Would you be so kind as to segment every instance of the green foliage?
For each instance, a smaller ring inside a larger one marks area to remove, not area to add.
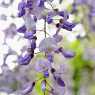
[[[70,48],[77,53],[76,54],[76,55],[70,62],[73,68],[73,91],[74,95],[78,95],[78,92],[80,88],[80,84],[82,76],[81,75],[83,70],[85,69],[89,71],[89,74],[91,74],[93,70],[92,63],[92,61],[90,60],[86,60],[83,58],[84,48],[84,44],[81,44],[83,43],[79,40],[78,40],[74,41],[74,42],[70,44]]]

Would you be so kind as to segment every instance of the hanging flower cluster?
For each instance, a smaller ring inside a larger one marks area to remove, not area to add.
[[[15,28],[18,33],[22,33],[24,36],[24,38],[28,40],[30,44],[30,45],[27,49],[27,53],[18,56],[17,61],[18,65],[21,67],[26,66],[26,67],[31,64],[32,64],[31,62],[35,56],[35,49],[37,48],[39,49],[39,52],[44,53],[44,55],[42,59],[36,60],[34,68],[36,72],[38,72],[42,73],[43,77],[41,79],[35,80],[32,82],[27,79],[27,75],[25,75],[25,81],[23,76],[22,82],[24,80],[26,84],[22,84],[26,86],[25,87],[21,87],[21,89],[16,92],[16,91],[13,92],[17,95],[30,95],[30,94],[34,88],[37,82],[42,79],[41,84],[41,88],[44,94],[45,95],[47,95],[44,93],[48,92],[52,94],[53,95],[59,95],[54,88],[55,87],[50,86],[50,85],[47,80],[48,78],[49,80],[50,74],[51,74],[54,80],[58,85],[59,86],[63,88],[65,87],[65,83],[61,76],[59,75],[62,73],[57,73],[57,71],[53,65],[54,65],[54,54],[61,54],[66,58],[73,58],[75,55],[75,53],[69,50],[65,50],[64,48],[59,46],[59,43],[62,41],[63,37],[60,33],[59,35],[61,29],[64,29],[68,31],[72,31],[73,29],[76,25],[76,23],[70,22],[68,21],[69,17],[69,13],[65,10],[62,10],[51,8],[53,9],[51,10],[45,7],[45,3],[47,3],[51,5],[51,7],[52,7],[51,2],[53,2],[53,0],[22,0],[18,5],[18,15],[17,13],[18,18],[23,18],[24,22],[24,24],[20,27],[16,29],[15,25],[10,25],[14,28],[13,29]],[[44,28],[42,31],[44,32],[45,36],[43,40],[40,43],[38,47],[37,46],[36,44],[37,38],[36,34],[38,30],[36,27],[36,22],[40,20],[44,20]],[[50,25],[53,24],[57,29],[55,34],[51,36],[47,37],[46,24]],[[54,23],[54,17],[59,15],[60,19],[58,19],[58,23]],[[13,82],[15,81],[15,82],[19,80],[19,78],[14,78],[16,77],[12,74],[13,75],[9,78],[12,78]],[[7,89],[8,91],[6,92],[10,93],[14,91],[13,90]],[[1,88],[0,91],[5,91],[5,88]],[[49,87],[49,89],[47,89],[47,84]],[[11,72],[8,72],[8,74],[11,74]],[[4,75],[4,79],[6,76],[8,75]],[[62,1],[60,0],[60,4]],[[13,33],[15,33],[14,31]],[[10,34],[9,36],[11,36]],[[9,81],[8,83],[10,83]],[[61,94],[63,95],[63,93]],[[8,30],[7,31],[8,33]],[[7,66],[6,67],[7,69]]]

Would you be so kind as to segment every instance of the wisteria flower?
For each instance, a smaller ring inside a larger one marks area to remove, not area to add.
[[[40,72],[48,70],[51,66],[51,63],[46,59],[40,59],[36,61],[35,68],[36,71]]]
[[[44,52],[50,52],[57,48],[57,44],[54,38],[48,37],[50,38],[45,38],[44,41],[43,39],[39,45],[39,50],[42,52],[46,51]]]

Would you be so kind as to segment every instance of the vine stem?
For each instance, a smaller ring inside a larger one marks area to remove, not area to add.
[[[46,18],[45,16],[44,25],[44,29],[45,39],[46,37],[46,33],[47,35],[46,30]]]

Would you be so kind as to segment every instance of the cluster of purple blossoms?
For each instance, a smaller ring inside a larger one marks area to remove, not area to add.
[[[76,25],[76,23],[72,23],[67,21],[69,18],[69,13],[68,15],[67,11],[59,11],[58,9],[54,9],[51,11],[46,11],[48,12],[44,15],[45,14],[41,14],[45,9],[45,7],[44,3],[48,1],[42,0],[37,0],[35,1],[31,0],[27,0],[27,2],[23,1],[19,3],[18,7],[19,13],[18,12],[18,17],[22,17],[24,20],[25,24],[16,30],[19,31],[17,32],[24,33],[25,38],[30,40],[31,46],[29,49],[29,55],[27,55],[24,57],[19,57],[20,63],[24,65],[28,64],[30,60],[34,57],[34,51],[36,47],[36,39],[37,41],[36,32],[37,32],[36,25],[37,20],[41,19],[45,20],[45,23],[52,24],[53,22],[53,17],[58,15],[62,17],[59,21],[60,22],[56,24],[57,29],[58,27],[58,31],[56,31],[56,33],[52,36],[54,37],[49,37],[42,40],[39,46],[39,50],[42,52],[45,52],[46,55],[49,60],[53,61],[53,59],[51,58],[53,58],[51,54],[48,53],[51,52],[52,54],[52,51],[59,53],[60,52],[66,57],[72,57],[75,55],[72,53],[67,51],[67,53],[64,49],[57,46],[57,43],[61,41],[62,40],[62,36],[60,35],[59,34],[60,29],[65,29],[69,31],[73,31],[72,30]],[[39,8],[40,13],[38,11]],[[45,29],[44,32],[46,31]],[[46,27],[45,25],[44,27]]]
[[[63,36],[59,34],[60,30],[63,29],[67,30],[68,31],[72,31],[72,30],[76,25],[76,23],[73,23],[68,21],[69,17],[69,13],[65,10],[54,9],[50,10],[45,7],[45,3],[51,2],[54,0],[22,0],[18,5],[18,16],[19,18],[23,18],[24,22],[24,24],[16,30],[17,32],[22,33],[24,34],[24,38],[29,40],[30,44],[30,46],[27,51],[27,52],[24,56],[20,54],[17,61],[19,65],[23,67],[23,66],[27,66],[31,64],[31,61],[34,57],[35,59],[35,50],[37,47],[36,42],[37,38],[36,34],[38,30],[37,31],[36,25],[37,21],[42,19],[43,21],[44,19],[44,28],[43,32],[45,33],[45,37],[40,43],[38,49],[39,47],[39,51],[44,53],[44,54],[43,58],[36,61],[35,65],[35,69],[37,72],[41,72],[43,75],[43,79],[41,83],[41,88],[44,94],[45,95],[46,90],[47,91],[51,93],[53,95],[57,95],[57,94],[54,89],[54,88],[49,85],[47,78],[49,78],[50,73],[51,73],[55,82],[61,87],[65,87],[65,83],[59,74],[57,76],[57,73],[55,67],[53,67],[54,63],[54,54],[58,54],[60,53],[66,58],[73,58],[75,55],[75,53],[69,50],[65,50],[64,48],[59,46],[58,44],[62,41],[63,37]],[[54,23],[54,19],[52,19],[56,16],[60,16],[60,19],[58,19],[59,22],[55,24],[55,25],[57,29],[56,33],[51,37],[47,37],[46,34],[47,33],[46,28],[46,24],[50,24],[49,25]],[[34,82],[28,82],[26,86],[21,88],[23,89],[15,93],[18,95],[29,95],[29,93],[31,93],[36,84],[37,80],[32,81]],[[50,86],[50,89],[49,91],[46,87],[46,85]],[[12,92],[11,90],[9,93]],[[46,13],[43,12],[47,11],[46,12]],[[59,1],[62,2],[61,0]],[[21,94],[18,94],[19,93]]]

